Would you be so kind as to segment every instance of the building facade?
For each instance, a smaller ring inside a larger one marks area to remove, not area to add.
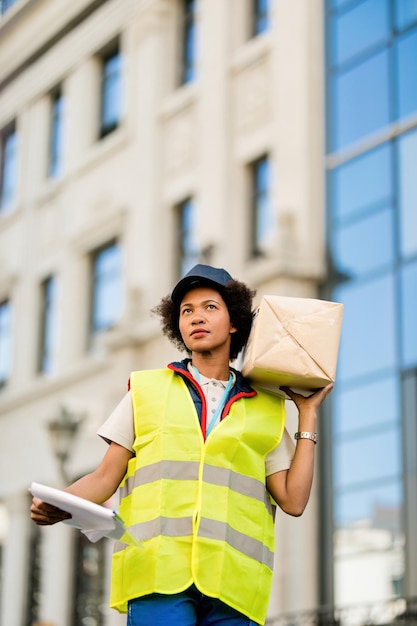
[[[4,0],[0,5],[0,570],[0,626],[119,626],[125,619],[106,608],[112,545],[107,539],[93,545],[66,525],[40,529],[30,522],[28,488],[32,480],[60,487],[95,468],[107,446],[94,434],[124,394],[131,370],[163,366],[179,356],[163,336],[150,310],[190,266],[199,261],[223,267],[262,293],[328,298],[344,302],[346,309],[337,385],[322,415],[317,472],[311,502],[300,520],[277,513],[276,563],[269,620],[318,613],[319,607],[388,606],[394,616],[404,611],[404,597],[417,596],[416,541],[411,528],[417,524],[416,335],[413,313],[417,303],[415,261],[417,237],[413,167],[416,87],[408,79],[414,68],[414,3],[400,0],[269,0]],[[65,425],[70,438],[66,449],[60,449],[54,435]],[[288,405],[290,430],[295,413]]]
[[[335,603],[382,602],[388,597],[417,595],[417,547],[415,536],[417,517],[417,466],[416,395],[417,335],[414,321],[417,303],[417,225],[415,164],[417,159],[417,3],[398,0],[368,1],[364,2],[341,1],[328,3],[326,16],[327,32],[327,182],[329,279],[327,287],[331,298],[344,301],[346,314],[332,414],[326,432],[333,451],[327,466],[333,481],[325,483],[327,501],[332,503],[325,516],[329,553],[327,579],[333,583],[331,601]]]

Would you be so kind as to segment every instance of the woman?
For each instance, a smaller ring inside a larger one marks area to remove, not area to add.
[[[142,548],[116,542],[112,568],[111,607],[128,614],[127,626],[156,626],[160,624],[174,624],[180,626],[239,626],[264,623],[272,579],[275,503],[288,514],[298,516],[303,513],[309,498],[313,475],[317,409],[333,387],[328,385],[307,398],[283,387],[298,409],[299,431],[292,460],[288,451],[284,403],[281,397],[251,387],[246,379],[230,365],[247,341],[251,326],[253,292],[223,269],[197,264],[175,287],[171,295],[164,298],[154,311],[161,317],[164,334],[191,357],[158,370],[132,372],[129,391],[98,433],[109,443],[109,448],[97,469],[68,487],[68,492],[100,504],[106,501],[120,487],[120,513],[129,529],[141,542]],[[67,518],[68,514],[34,498],[30,515],[38,525],[52,524]]]

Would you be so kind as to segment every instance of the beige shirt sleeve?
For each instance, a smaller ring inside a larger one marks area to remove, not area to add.
[[[133,410],[131,392],[128,391],[110,415],[96,433],[108,443],[114,442],[133,452],[134,434],[134,427]],[[285,428],[281,442],[275,449],[270,452],[265,461],[266,472],[266,476],[280,471],[289,469],[295,449],[295,445],[287,430]]]
[[[114,442],[133,452],[134,434],[134,429],[133,410],[131,393],[128,391],[110,415],[96,433],[108,443]]]
[[[266,476],[268,476],[279,471],[288,470],[291,464],[295,449],[295,444],[286,428],[285,427],[282,439],[279,445],[274,448],[267,456],[265,462]]]

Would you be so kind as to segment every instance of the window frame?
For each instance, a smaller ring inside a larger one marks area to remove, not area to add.
[[[27,585],[25,615],[25,626],[31,626],[40,619],[42,600],[41,594],[42,562],[42,552],[44,536],[39,526],[35,524],[31,524],[29,532],[28,543],[28,557],[27,580]]]
[[[74,537],[74,555],[72,605],[72,618],[71,623],[74,626],[83,626],[85,617],[91,617],[91,608],[93,607],[95,611],[96,626],[104,626],[105,620],[105,616],[102,609],[106,606],[106,596],[105,579],[107,560],[106,544],[104,538],[95,543],[91,543],[82,533],[77,533]],[[88,561],[86,554],[88,555],[88,550],[97,554],[97,573],[88,575],[88,564],[86,569],[84,566]],[[96,583],[91,590],[91,582]]]

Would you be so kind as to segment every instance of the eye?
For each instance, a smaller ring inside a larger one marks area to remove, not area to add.
[[[211,303],[207,305],[207,308],[210,310],[216,310],[216,308],[217,308],[215,304],[214,304]]]
[[[189,307],[185,307],[181,310],[181,314],[184,315],[186,315],[190,313],[191,312],[191,308]]]

